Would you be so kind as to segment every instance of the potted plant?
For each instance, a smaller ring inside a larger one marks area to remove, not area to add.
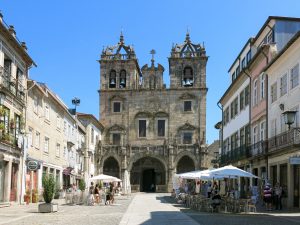
[[[85,190],[86,186],[85,181],[82,179],[80,179],[79,182],[79,188],[81,191],[81,200],[83,203],[83,194]]]
[[[26,202],[27,206],[30,202],[30,191],[31,190],[27,189],[25,194],[24,197],[24,202]]]
[[[0,106],[0,115],[1,117],[6,115],[6,111],[4,107],[2,106]]]
[[[32,192],[32,203],[37,203],[39,200],[38,192],[35,188]]]
[[[16,120],[12,119],[10,121],[10,127],[11,129],[15,129],[15,121]]]
[[[43,203],[39,204],[38,208],[39,212],[46,213],[53,212],[57,212],[58,210],[58,204],[51,203],[53,199],[55,192],[55,183],[56,183],[53,176],[51,175],[45,175],[42,180],[42,183],[44,188],[43,192],[43,196],[45,203]]]

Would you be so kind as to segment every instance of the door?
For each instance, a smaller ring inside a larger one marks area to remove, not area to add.
[[[143,171],[142,186],[142,191],[147,192],[155,192],[155,184],[156,186],[155,179],[155,173],[154,169],[146,169]]]
[[[18,169],[18,164],[14,163],[12,163],[12,167],[11,180],[11,188],[10,197],[10,201],[16,201],[17,189],[17,185]]]
[[[293,195],[295,196],[293,196],[294,202],[294,207],[299,207],[299,200],[300,202],[299,194],[300,178],[300,165],[295,165],[294,168],[294,191]]]

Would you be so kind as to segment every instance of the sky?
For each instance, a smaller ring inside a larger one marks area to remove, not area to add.
[[[230,77],[227,71],[250,36],[255,36],[269,16],[277,16],[300,17],[300,1],[260,0],[212,0],[208,1],[194,0],[150,0],[146,1],[138,0],[119,1],[115,0],[104,1],[98,0],[53,0],[49,1],[33,0],[24,1],[20,0],[0,0],[0,7],[6,23],[14,26],[19,40],[27,42],[28,52],[38,66],[30,70],[30,78],[47,84],[69,107],[73,107],[70,100],[75,97],[80,98],[81,103],[77,111],[93,114],[99,119],[99,92],[100,66],[98,62],[103,46],[115,45],[118,41],[122,29],[126,44],[133,45],[141,67],[151,60],[150,49],[156,49],[155,61],[165,67],[164,80],[168,88],[169,84],[168,59],[173,43],[183,43],[188,28],[192,42],[197,43],[205,43],[206,52],[209,57],[207,65],[207,85],[208,89],[207,100],[207,143],[209,144],[218,139],[218,131],[213,127],[221,118],[221,111],[217,105],[219,100],[230,84]]]

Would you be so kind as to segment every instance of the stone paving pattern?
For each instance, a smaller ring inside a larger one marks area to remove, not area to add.
[[[284,224],[293,225],[300,224],[300,212],[282,211],[263,212],[247,214],[211,213],[195,211],[175,203],[174,199],[170,197],[170,194],[156,193],[147,194],[145,193],[137,193],[130,196],[118,196],[115,205],[107,206],[103,204],[98,206],[70,205],[65,205],[63,200],[59,200],[59,212],[50,214],[42,214],[37,212],[37,204],[23,205],[14,205],[10,207],[0,208],[0,225],[90,225],[94,224],[107,225],[179,225],[197,225],[195,224],[205,225],[286,225]]]

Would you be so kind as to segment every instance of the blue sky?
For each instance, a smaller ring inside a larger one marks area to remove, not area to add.
[[[145,1],[139,0],[117,1],[112,0],[108,1],[92,0],[87,1],[71,0],[54,0],[48,1],[32,0],[28,1],[14,0],[2,0],[0,7],[6,23],[14,25],[19,39],[26,42],[30,54],[39,67],[30,70],[31,78],[45,83],[63,99],[65,103],[71,107],[71,99],[76,96],[82,99],[78,111],[94,114],[98,119],[99,113],[99,99],[98,95],[100,71],[98,60],[103,46],[112,45],[118,42],[122,27],[126,44],[133,44],[138,58],[140,66],[150,62],[151,57],[149,53],[151,49],[155,49],[157,53],[154,59],[165,67],[164,79],[167,86],[169,85],[168,62],[172,43],[183,43],[188,26],[190,32],[191,40],[196,43],[205,42],[206,51],[209,56],[207,67],[207,85],[209,89],[207,99],[207,143],[211,143],[218,138],[218,133],[214,126],[221,118],[221,112],[216,104],[230,83],[229,76],[227,72],[233,61],[250,36],[254,37],[269,15],[296,17],[300,17],[300,1],[258,0],[231,1],[169,0],[153,0]]]

